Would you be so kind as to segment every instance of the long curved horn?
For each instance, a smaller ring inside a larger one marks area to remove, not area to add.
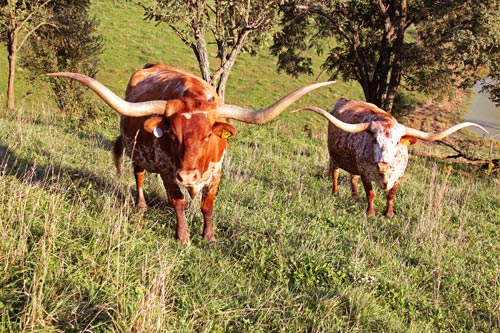
[[[291,111],[293,113],[305,110],[313,111],[321,115],[331,122],[335,126],[347,132],[353,133],[357,133],[368,129],[371,123],[362,123],[354,124],[346,123],[338,119],[326,111],[318,107],[303,107],[298,109]]]
[[[94,91],[98,95],[112,108],[119,113],[125,116],[136,117],[151,115],[155,114],[160,115],[164,115],[166,110],[167,101],[159,100],[150,101],[133,103],[126,101],[115,94],[105,86],[103,84],[92,78],[82,74],[67,72],[59,72],[55,73],[49,73],[48,76],[58,76],[70,78],[79,81]]]
[[[229,118],[253,124],[262,124],[270,121],[277,117],[289,106],[301,97],[311,91],[321,87],[335,83],[335,81],[326,81],[328,82],[317,83],[305,86],[294,91],[285,96],[267,108],[259,110],[252,110],[237,106],[225,104],[220,105],[217,111],[217,118]]]
[[[408,127],[406,127],[406,135],[412,136],[416,138],[428,141],[432,141],[439,140],[463,128],[473,126],[479,128],[485,132],[488,133],[486,129],[479,125],[475,123],[471,122],[464,122],[453,126],[445,130],[438,132],[433,132],[431,133],[425,132]]]

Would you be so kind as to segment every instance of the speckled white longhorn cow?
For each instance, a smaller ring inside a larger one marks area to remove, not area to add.
[[[440,132],[429,133],[410,128],[398,123],[394,117],[372,104],[364,102],[345,99],[341,98],[335,105],[331,113],[316,107],[305,107],[292,111],[310,110],[320,114],[329,120],[328,135],[328,147],[330,158],[330,170],[333,180],[332,194],[338,195],[338,184],[339,168],[351,173],[351,181],[352,193],[355,198],[359,198],[358,187],[358,180],[360,175],[364,187],[368,203],[367,215],[375,215],[374,203],[375,193],[372,186],[372,182],[377,183],[385,192],[387,201],[385,216],[390,217],[394,216],[393,203],[396,191],[401,181],[408,162],[408,146],[415,143],[419,139],[429,141],[439,140],[465,127],[476,126],[487,132],[484,128],[474,123],[468,122],[461,123]]]
[[[225,121],[225,117],[253,124],[263,124],[277,117],[291,104],[310,91],[334,82],[328,82],[312,84],[296,90],[265,109],[252,110],[221,103],[221,99],[211,85],[189,72],[177,69],[161,64],[147,64],[144,68],[137,71],[132,75],[127,88],[125,100],[121,99],[98,81],[81,74],[63,72],[48,75],[68,77],[79,81],[87,86],[100,96],[108,105],[121,114],[121,133],[115,142],[114,151],[115,163],[120,172],[121,158],[124,149],[133,162],[137,191],[136,204],[141,211],[147,207],[143,192],[144,170],[160,174],[170,201],[175,210],[177,222],[176,235],[182,243],[189,243],[189,234],[185,225],[185,199],[179,185],[186,187],[192,199],[201,191],[202,195],[201,208],[204,219],[204,238],[210,241],[215,241],[212,224],[213,204],[221,176],[222,161],[226,149],[227,139],[235,135],[236,129]]]

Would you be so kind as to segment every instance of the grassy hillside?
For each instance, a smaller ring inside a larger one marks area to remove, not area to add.
[[[235,124],[240,132],[230,142],[224,165],[224,174],[215,204],[214,217],[217,242],[211,245],[203,240],[199,197],[189,204],[187,218],[192,240],[189,247],[175,241],[175,215],[165,202],[167,197],[156,174],[148,176],[145,191],[151,208],[142,216],[136,213],[133,202],[135,193],[131,170],[117,179],[109,154],[118,129],[118,117],[96,100],[99,118],[78,123],[52,108],[50,100],[31,102],[27,96],[14,113],[1,112],[0,131],[0,332],[500,332],[500,211],[499,174],[471,165],[460,165],[412,155],[395,203],[396,216],[390,220],[380,216],[386,202],[378,190],[376,218],[366,217],[364,199],[356,203],[350,196],[347,174],[342,173],[341,196],[330,197],[331,183],[326,172],[328,160],[325,143],[326,123],[314,114],[287,114],[265,126]],[[98,78],[122,95],[129,75],[147,62],[161,61],[197,72],[193,56],[166,29],[142,20],[142,11],[130,2],[95,0],[92,8],[101,22],[106,45]],[[296,80],[275,73],[273,59],[265,54],[255,57],[240,57],[229,83],[226,102],[258,108],[315,79],[306,77]],[[328,108],[340,95],[359,98],[359,90],[353,85],[341,83],[312,93],[299,104],[312,103]],[[434,148],[420,143],[414,149],[432,153]]]

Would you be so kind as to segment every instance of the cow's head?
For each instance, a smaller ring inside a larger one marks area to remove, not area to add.
[[[175,180],[179,185],[194,186],[201,181],[201,177],[208,168],[211,161],[207,158],[216,154],[215,149],[225,148],[225,140],[236,134],[236,129],[231,125],[225,122],[217,121],[216,115],[217,105],[211,102],[188,98],[169,100],[166,113],[170,116],[153,116],[146,120],[144,124],[145,130],[153,134],[162,141],[164,149],[171,150],[170,156],[176,157],[175,164]]]
[[[399,124],[392,116],[388,115],[377,121],[371,121],[365,130],[367,138],[365,157],[367,159],[359,163],[364,163],[373,164],[368,168],[377,170],[378,175],[373,175],[373,179],[376,179],[382,189],[392,188],[394,185],[403,174],[407,164],[408,158],[408,146],[415,143],[417,140],[414,136],[406,135],[406,126]]]

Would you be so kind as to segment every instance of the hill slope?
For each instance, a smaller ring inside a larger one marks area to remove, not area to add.
[[[381,216],[385,200],[379,190],[376,202],[377,217],[367,218],[364,200],[357,202],[350,197],[347,174],[342,174],[340,197],[331,197],[327,172],[326,123],[314,114],[286,114],[266,126],[237,125],[239,132],[230,142],[224,165],[224,174],[213,211],[218,242],[210,245],[201,238],[202,219],[197,198],[188,206],[187,217],[192,243],[184,247],[175,240],[175,216],[167,204],[162,184],[155,175],[148,175],[145,191],[151,208],[142,216],[136,213],[133,201],[135,191],[130,170],[117,179],[109,157],[112,144],[118,129],[118,116],[106,108],[96,113],[96,119],[78,122],[52,108],[50,101],[31,103],[27,97],[14,114],[3,112],[0,121],[0,331],[5,332],[377,332],[492,332],[500,330],[499,290],[500,222],[498,174],[471,166],[454,165],[413,155],[395,202],[396,216],[390,220]],[[191,54],[164,29],[142,20],[141,10],[129,2],[95,0],[93,5],[107,44],[98,78],[122,95],[130,74],[146,62],[161,61],[197,72]],[[313,81],[311,77],[294,80],[274,73],[273,58],[263,55],[239,59],[230,80],[227,95],[229,103],[259,108],[295,88]],[[327,107],[340,96],[359,96],[353,86],[340,84],[313,93],[303,102]]]

